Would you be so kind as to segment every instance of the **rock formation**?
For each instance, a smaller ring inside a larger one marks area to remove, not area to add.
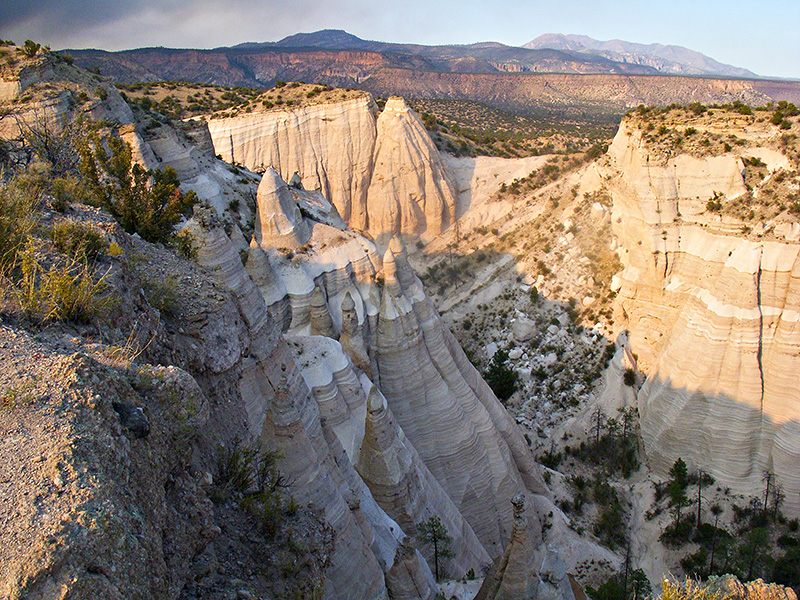
[[[745,147],[716,156],[677,156],[661,160],[641,129],[625,121],[610,148],[613,207],[611,216],[625,268],[618,276],[617,326],[630,331],[630,347],[647,379],[638,395],[642,434],[650,466],[663,475],[680,456],[693,468],[702,468],[736,492],[753,496],[763,489],[762,475],[771,470],[786,495],[785,511],[799,513],[800,477],[795,467],[800,459],[800,405],[797,401],[800,339],[800,255],[795,226],[778,218],[747,235],[748,227],[735,217],[718,216],[706,206],[714,198],[726,204],[746,193],[744,158],[775,153],[768,134],[753,130]]]
[[[367,223],[366,208],[367,191],[372,170],[376,131],[376,118],[377,108],[370,95],[366,94],[358,98],[342,102],[321,104],[290,110],[276,110],[208,121],[208,125],[215,149],[226,161],[241,164],[253,170],[261,171],[271,166],[286,178],[297,172],[301,175],[304,188],[318,190],[336,206],[340,214],[351,227],[364,229]]]
[[[769,584],[760,579],[745,583],[740,582],[737,578],[731,575],[727,575],[720,577],[714,578],[705,586],[707,591],[712,594],[716,593],[732,600],[796,600],[797,596],[794,590],[790,587],[773,583]]]
[[[343,344],[329,347],[324,363],[328,364],[336,352],[369,369],[404,435],[455,507],[448,521],[462,536],[473,558],[483,555],[470,538],[472,529],[489,557],[500,553],[510,534],[512,518],[508,500],[518,492],[547,492],[518,429],[441,323],[407,261],[399,239],[390,243],[398,255],[388,248],[382,261],[373,244],[365,239],[311,220],[306,221],[311,234],[306,244],[313,252],[295,254],[290,264],[277,249],[268,250],[260,260],[282,281],[263,297],[287,334],[308,335],[312,311],[321,313],[323,296],[327,296],[327,309]],[[337,396],[336,391],[321,392],[332,381],[330,373],[353,367],[326,367],[320,372],[321,349],[306,348],[295,358],[317,398]],[[355,461],[357,447],[364,434],[364,421],[338,426],[347,420],[340,417],[331,422],[350,458]],[[390,511],[411,525],[429,512],[414,506],[425,494],[433,507],[437,491],[407,492],[404,500],[410,506]],[[285,187],[270,184],[272,199],[261,197],[258,206],[283,207],[276,197]],[[326,294],[317,293],[314,308],[311,300],[318,285]],[[341,393],[346,406],[353,391]],[[373,450],[383,452],[380,444],[373,437]],[[462,525],[454,512],[460,512],[469,527]],[[286,289],[285,298],[275,294],[274,289]],[[402,479],[406,474],[399,470],[390,477]],[[448,466],[455,462],[460,465],[458,473]],[[379,274],[383,280],[383,291],[377,283]],[[248,264],[248,270],[257,277],[254,267]],[[333,384],[341,390],[341,380]]]
[[[258,189],[255,231],[255,240],[262,248],[282,248],[293,249],[303,245],[307,242],[310,236],[307,225],[300,212],[299,206],[294,200],[287,184],[278,175],[272,167],[266,170]]]
[[[374,386],[370,393],[364,434],[356,468],[380,506],[410,535],[416,535],[418,525],[432,515],[438,516],[453,538],[453,557],[448,571],[452,574],[463,574],[472,569],[475,573],[491,560],[473,532],[434,477],[426,467],[395,421],[380,391]]]
[[[393,564],[386,576],[387,589],[392,600],[428,600],[436,594],[436,584],[431,578],[425,577],[420,567],[419,557],[409,537],[405,537],[399,547]]]
[[[447,228],[455,214],[456,188],[452,177],[445,166],[433,142],[419,119],[400,97],[392,97],[387,102],[377,121],[377,134],[373,171],[367,197],[368,231],[374,234],[386,234],[405,233],[418,234],[429,233],[435,235]]]
[[[261,171],[272,167],[286,178],[295,172],[302,176],[303,188],[317,190],[330,200],[351,228],[365,230],[374,236],[383,236],[387,241],[394,233],[435,235],[447,228],[455,213],[456,190],[452,177],[420,120],[408,107],[402,98],[390,98],[380,116],[370,95],[364,95],[355,99],[209,120],[208,126],[216,150],[225,159]]]
[[[195,124],[190,134],[165,126],[148,131],[121,122],[117,132],[135,146],[134,156],[147,166],[172,166],[204,201],[184,227],[195,239],[196,264],[117,229],[110,233],[123,250],[110,257],[112,294],[124,304],[113,330],[105,332],[124,345],[121,327],[142,337],[135,358],[116,359],[116,350],[99,343],[80,342],[99,360],[128,362],[106,370],[97,395],[78,377],[63,400],[72,408],[68,420],[88,426],[84,435],[58,441],[64,449],[74,446],[101,465],[105,480],[91,480],[92,465],[80,466],[62,504],[47,514],[54,550],[32,530],[40,516],[31,516],[13,573],[0,584],[50,594],[54,580],[59,590],[80,592],[97,577],[113,597],[143,595],[170,598],[223,572],[213,566],[228,546],[214,546],[216,537],[251,548],[266,542],[260,532],[212,525],[220,513],[235,513],[242,522],[262,524],[264,513],[239,514],[259,493],[248,488],[235,502],[220,496],[213,511],[205,491],[224,470],[224,450],[245,448],[274,456],[296,511],[312,522],[306,530],[332,540],[289,565],[311,564],[323,599],[384,599],[388,595],[426,598],[437,591],[427,563],[430,551],[416,552],[407,541],[420,521],[437,515],[447,528],[457,557],[446,567],[458,577],[503,554],[515,523],[509,500],[521,494],[547,510],[554,508],[520,431],[445,327],[410,267],[400,238],[388,239],[384,255],[372,241],[347,228],[335,208],[317,191],[289,188],[275,170],[267,167],[255,194],[254,176],[203,153],[203,128]],[[416,132],[421,123],[396,99],[386,112],[386,131],[407,137],[392,141],[417,161],[428,155],[424,176],[395,188],[385,181],[381,190],[403,190],[420,209],[415,221],[402,221],[402,230],[447,226],[446,175]],[[151,303],[143,289],[173,277],[181,309],[171,316]],[[538,514],[529,514],[528,537],[535,545],[542,540]],[[40,404],[28,403],[47,424],[55,423],[44,395]],[[81,512],[89,496],[116,514]],[[395,152],[388,139],[378,152],[383,159]],[[138,360],[174,366],[148,367],[132,362]],[[3,441],[21,448],[21,437]],[[131,549],[131,560],[115,560]],[[42,497],[59,499],[50,489]]]
[[[537,598],[538,578],[533,568],[536,545],[529,534],[527,519],[525,513],[525,499],[521,496],[517,496],[512,499],[514,514],[514,527],[511,533],[510,541],[501,557],[496,560],[474,600],[533,600]]]

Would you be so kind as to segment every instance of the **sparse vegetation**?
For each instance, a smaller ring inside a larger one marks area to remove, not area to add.
[[[508,400],[517,388],[518,375],[509,364],[508,357],[508,353],[504,350],[498,350],[493,357],[487,369],[484,373],[484,378],[495,394],[502,401]]]
[[[147,170],[132,161],[131,147],[120,138],[112,138],[107,142],[111,150],[110,156],[96,139],[93,150],[87,148],[83,152],[82,172],[102,204],[128,233],[138,233],[145,240],[156,243],[171,243],[175,236],[175,227],[181,219],[190,214],[192,206],[198,201],[195,192],[181,193],[177,174],[170,166],[164,170]]]
[[[421,543],[432,547],[434,558],[434,573],[437,582],[441,580],[442,571],[440,567],[440,561],[454,555],[451,549],[452,540],[446,527],[441,521],[438,516],[433,515],[425,521],[417,524],[418,537]]]
[[[433,100],[409,100],[412,107],[421,117],[438,148],[455,155],[516,157],[560,153],[587,152],[587,160],[592,160],[602,154],[604,145],[613,135],[616,123],[604,116],[585,114],[569,118],[554,119],[549,115],[537,113],[525,114],[511,113],[473,101],[437,99]]]
[[[245,510],[255,518],[264,534],[270,537],[275,535],[280,521],[286,514],[297,510],[296,505],[287,495],[284,490],[287,484],[277,467],[277,463],[280,457],[277,453],[258,447],[252,447],[241,442],[235,442],[232,446],[221,448],[219,452],[218,469],[212,499],[218,503],[234,500]]]

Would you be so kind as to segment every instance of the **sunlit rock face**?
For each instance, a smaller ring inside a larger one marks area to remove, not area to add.
[[[350,228],[369,232],[374,237],[387,240],[394,234],[436,235],[448,227],[454,217],[456,193],[454,181],[421,121],[401,98],[390,98],[380,114],[370,95],[359,98],[282,110],[275,110],[210,120],[208,126],[215,149],[224,159],[261,172],[272,167],[286,180],[297,172],[306,190],[316,190],[331,201]]]
[[[456,186],[439,153],[420,120],[400,97],[392,97],[387,102],[377,121],[377,135],[373,171],[367,197],[368,231],[374,235],[407,233],[420,235],[426,233],[435,235],[446,229],[455,213]]]
[[[372,167],[376,133],[376,118],[377,108],[370,95],[354,99],[263,113],[250,113],[234,117],[210,120],[208,125],[215,149],[224,160],[241,164],[253,170],[262,171],[272,165],[287,181],[294,172],[299,172],[305,189],[318,190],[336,206],[342,216],[352,227],[362,229],[366,226],[366,199]]]
[[[638,396],[642,432],[650,466],[663,475],[680,456],[693,468],[702,468],[738,493],[763,494],[763,473],[773,471],[786,496],[785,509],[794,514],[800,513],[800,474],[796,467],[800,458],[800,267],[796,228],[789,223],[772,223],[750,236],[735,219],[710,213],[705,204],[716,195],[728,201],[745,193],[743,156],[769,156],[772,162],[786,157],[757,143],[719,156],[695,157],[680,154],[661,164],[652,159],[643,132],[624,122],[611,147],[609,174],[613,198],[612,220],[625,268],[615,279],[619,287],[616,314],[617,327],[629,331],[631,349],[648,377]]]

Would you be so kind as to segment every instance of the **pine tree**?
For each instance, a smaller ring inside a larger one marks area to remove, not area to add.
[[[437,516],[431,516],[428,520],[417,524],[419,539],[425,544],[433,547],[434,554],[435,576],[437,583],[440,579],[440,558],[446,558],[454,556],[451,550],[452,539],[449,535],[446,527]]]

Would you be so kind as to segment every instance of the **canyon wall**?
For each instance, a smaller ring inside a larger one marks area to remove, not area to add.
[[[453,180],[420,120],[401,98],[390,98],[380,116],[371,97],[366,94],[355,99],[212,119],[207,123],[216,150],[226,161],[238,163],[258,172],[272,166],[286,181],[296,172],[301,176],[303,187],[319,191],[331,201],[350,228],[366,231],[384,242],[395,234],[436,235],[448,227],[454,215],[456,192]]]
[[[645,129],[632,118],[624,121],[609,151],[608,179],[613,197],[612,222],[625,268],[615,279],[618,294],[615,315],[617,329],[629,331],[630,349],[647,378],[638,395],[642,434],[650,468],[663,475],[679,456],[693,469],[703,469],[736,493],[763,496],[765,472],[772,472],[785,496],[784,510],[795,515],[800,512],[800,479],[796,467],[800,458],[800,251],[797,225],[785,212],[759,222],[745,222],[723,210],[718,214],[708,202],[716,198],[724,208],[740,199],[757,210],[764,210],[771,196],[761,189],[783,168],[788,172],[796,166],[778,151],[777,127],[748,125],[740,134],[748,136],[739,148],[704,154],[677,151],[670,156],[660,155]],[[769,156],[761,183],[745,180],[753,156]]]

